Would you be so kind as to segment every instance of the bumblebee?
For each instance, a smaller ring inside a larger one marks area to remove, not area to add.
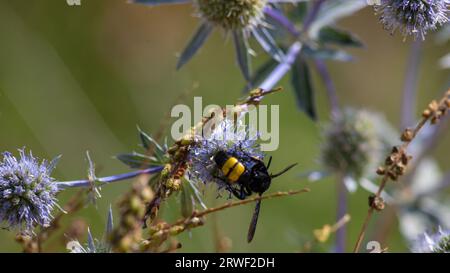
[[[272,158],[271,156],[267,165],[260,159],[249,155],[244,152],[243,151],[241,156],[236,153],[231,153],[221,150],[216,153],[213,158],[222,176],[217,178],[225,182],[228,190],[238,199],[243,200],[255,193],[261,196],[270,187],[272,179],[281,175],[296,165],[297,164],[293,164],[276,174],[269,174],[268,170],[271,163]],[[258,200],[256,204],[248,232],[247,241],[251,242],[254,236],[260,210],[261,200]]]

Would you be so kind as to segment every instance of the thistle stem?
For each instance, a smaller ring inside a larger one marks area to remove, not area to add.
[[[331,76],[326,66],[325,62],[321,61],[323,60],[315,60],[316,67],[319,74],[325,84],[327,95],[329,102],[332,116],[335,117],[339,114],[340,111],[336,89],[333,82],[331,78]]]
[[[154,167],[136,171],[115,175],[106,177],[98,178],[95,181],[106,184],[120,181],[129,179],[145,174],[152,174],[159,173],[163,168],[162,166]],[[79,187],[90,187],[94,181],[91,180],[88,179],[84,180],[67,181],[61,182],[56,182],[58,189],[74,188]]]
[[[283,62],[280,63],[260,86],[261,89],[268,90],[272,89],[284,76],[291,68],[301,50],[302,46],[303,45],[299,42],[295,42],[289,49]]]
[[[338,199],[337,200],[337,213],[336,218],[337,223],[341,219],[347,215],[348,205],[348,195],[346,187],[344,181],[344,175],[339,175],[337,182]],[[341,253],[345,252],[346,246],[346,226],[344,225],[336,230],[336,249],[335,249],[337,253]]]
[[[401,129],[403,129],[410,125],[414,123],[414,119],[416,107],[417,85],[421,56],[422,46],[422,41],[418,38],[411,46],[407,69],[406,74],[403,93],[402,106],[402,112]]]

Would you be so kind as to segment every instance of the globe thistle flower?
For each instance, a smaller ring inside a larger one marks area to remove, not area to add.
[[[234,30],[245,29],[250,30],[255,27],[263,21],[264,13],[264,8],[267,4],[269,0],[230,0],[226,1],[220,0],[194,0],[194,4],[196,7],[198,15],[203,19],[226,30]]]
[[[3,153],[3,159],[0,163],[0,221],[7,223],[8,227],[17,228],[27,231],[31,230],[37,225],[45,227],[49,225],[52,219],[51,213],[56,203],[55,195],[59,190],[50,174],[56,165],[56,160],[49,163],[45,160],[40,163],[31,153],[26,154],[24,150],[20,150],[20,158],[18,159],[8,152]]]
[[[438,26],[448,22],[448,0],[381,0],[381,4],[375,7],[376,12],[381,15],[380,20],[383,24],[385,28],[393,33],[398,29],[405,38],[410,35],[424,39],[429,30],[435,30]]]
[[[357,179],[367,175],[367,171],[373,169],[380,161],[384,152],[388,148],[395,138],[394,131],[381,116],[371,112],[347,108],[338,115],[334,117],[330,123],[325,126],[323,134],[323,142],[321,147],[320,162],[327,170],[336,173],[340,173]]]
[[[265,13],[271,9],[270,3],[295,3],[303,0],[198,0],[133,0],[133,2],[152,6],[164,4],[185,3],[192,3],[196,11],[196,16],[200,18],[202,22],[200,26],[189,43],[181,54],[177,66],[177,70],[184,65],[193,57],[202,46],[212,32],[213,28],[218,28],[232,35],[234,44],[236,51],[236,58],[240,69],[246,81],[250,83],[251,77],[250,59],[249,55],[253,53],[248,44],[248,40],[252,35],[265,51],[276,60],[280,62],[284,59],[284,53],[278,46],[267,28],[268,24],[265,21]]]
[[[425,233],[420,236],[417,241],[413,244],[412,251],[418,253],[450,253],[450,230],[443,230],[440,226],[437,233],[431,234]]]
[[[188,157],[189,165],[189,178],[201,183],[217,183],[219,190],[224,189],[228,190],[226,183],[219,179],[219,171],[213,159],[214,155],[220,150],[228,152],[239,158],[243,158],[245,153],[246,155],[263,159],[265,155],[261,151],[257,141],[257,134],[252,134],[251,129],[239,120],[235,123],[232,120],[226,119],[219,123],[217,127],[213,130],[209,136],[205,137],[198,136],[195,142],[191,147]]]

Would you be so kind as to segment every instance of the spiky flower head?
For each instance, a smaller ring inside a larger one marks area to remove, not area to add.
[[[57,201],[55,197],[58,190],[53,178],[50,175],[54,167],[56,161],[49,163],[45,161],[40,162],[30,153],[26,154],[24,150],[19,150],[20,154],[20,158],[15,157],[10,153],[6,151],[3,155],[3,159],[0,163],[0,222],[6,222],[9,228],[17,228],[26,231],[30,231],[37,225],[45,227],[49,225],[52,219],[51,213]]]
[[[358,110],[350,108],[346,108],[339,114],[331,119],[333,120],[323,128],[323,142],[321,146],[320,163],[331,172],[340,173],[358,178],[365,176],[369,170],[373,169],[380,161],[384,152],[390,145],[395,138],[395,133],[382,116],[368,111]]]
[[[191,147],[188,158],[189,162],[189,177],[192,179],[202,183],[216,183],[220,189],[228,187],[220,178],[219,170],[213,158],[219,151],[224,151],[234,155],[235,157],[240,158],[256,157],[262,160],[265,154],[260,150],[260,146],[257,142],[257,133],[247,126],[239,119],[236,123],[228,119],[224,119],[211,132],[208,136],[204,137],[200,136],[196,138],[195,144]]]
[[[385,28],[393,33],[398,29],[405,37],[411,35],[416,37],[420,37],[423,39],[428,31],[436,29],[438,26],[448,22],[448,2],[445,0],[381,0],[381,5],[375,7],[376,12],[380,15],[380,21],[384,24]]]
[[[106,225],[105,232],[101,240],[95,239],[92,235],[91,231],[88,227],[88,233],[87,244],[83,245],[77,240],[73,240],[67,243],[66,248],[72,253],[112,253],[112,247],[110,241],[110,237],[112,233],[113,229],[113,218],[112,207],[110,206],[108,213]]]
[[[425,233],[419,236],[418,240],[413,244],[412,251],[418,253],[450,253],[450,230],[443,230],[440,226],[437,233],[431,234]]]
[[[263,10],[268,2],[267,0],[195,0],[194,2],[197,8],[197,11],[200,17],[213,24],[221,27],[226,30],[250,29],[259,24],[262,20],[264,15]]]

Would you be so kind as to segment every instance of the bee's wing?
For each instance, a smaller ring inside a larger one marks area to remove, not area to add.
[[[260,212],[261,200],[258,200],[256,203],[255,209],[253,214],[251,222],[249,227],[247,239],[247,240],[249,244],[252,240],[254,236],[256,229],[259,213]]]

